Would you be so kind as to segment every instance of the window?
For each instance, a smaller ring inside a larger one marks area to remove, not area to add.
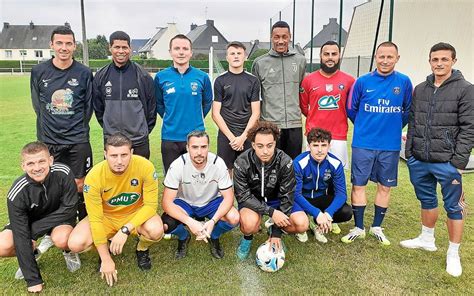
[[[20,50],[20,56],[26,56],[27,55],[27,51],[25,50]]]
[[[43,56],[43,51],[41,50],[37,50],[33,51],[35,52],[35,57],[40,58],[44,57]]]
[[[5,58],[12,58],[12,50],[5,50]]]
[[[52,58],[55,54],[55,51],[54,50],[50,50],[50,55]]]
[[[211,39],[212,37],[212,43],[218,43],[219,41],[218,40],[218,36],[216,35],[212,35]]]
[[[332,33],[332,41],[337,41],[338,39],[338,33]]]
[[[37,37],[35,36],[31,38],[33,39],[31,40],[36,41],[37,39]]]

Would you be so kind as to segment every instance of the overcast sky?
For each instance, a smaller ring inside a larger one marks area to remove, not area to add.
[[[84,0],[85,6],[87,33],[88,38],[92,38],[99,34],[109,36],[114,30],[124,30],[134,39],[149,38],[153,36],[156,31],[156,27],[164,27],[170,22],[175,22],[180,32],[185,34],[189,33],[191,22],[200,25],[204,24],[206,19],[213,19],[218,30],[229,40],[249,41],[256,39],[263,41],[269,41],[269,35],[270,17],[275,22],[279,17],[279,11],[282,11],[282,19],[287,21],[292,27],[293,0],[224,0],[216,1],[196,0],[192,1],[174,0],[139,0],[135,1],[115,0]],[[8,22],[12,25],[26,25],[31,21],[39,25],[51,25],[62,24],[67,21],[75,32],[78,40],[82,38],[81,27],[80,0],[64,0],[60,1],[44,0],[0,0],[0,23],[3,29],[3,22]],[[311,32],[311,0],[296,0],[296,22],[295,41],[300,42],[303,46],[310,40]],[[328,23],[330,17],[339,18],[339,0],[315,0],[315,15],[314,34],[320,31],[323,25]],[[348,30],[354,6],[366,2],[363,0],[344,0],[343,17],[343,28]]]

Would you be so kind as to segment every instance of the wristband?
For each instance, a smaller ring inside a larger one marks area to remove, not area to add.
[[[210,219],[214,222],[214,225],[216,225],[218,221],[215,220],[214,217]]]

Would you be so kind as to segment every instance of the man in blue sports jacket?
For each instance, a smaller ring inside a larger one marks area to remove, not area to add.
[[[398,48],[393,42],[383,42],[377,47],[375,60],[377,69],[361,77],[355,82],[348,101],[347,108],[348,117],[354,124],[354,130],[352,146],[351,180],[352,184],[351,201],[354,215],[355,227],[345,236],[341,240],[346,243],[351,243],[357,238],[365,238],[365,230],[363,221],[367,198],[365,191],[369,179],[377,184],[374,219],[369,232],[383,245],[390,245],[390,241],[385,236],[382,230],[381,225],[389,204],[391,186],[395,187],[397,183],[399,152],[401,148],[401,135],[402,129],[407,123],[412,97],[412,85],[410,79],[405,75],[394,70],[395,66],[399,59]]]
[[[305,212],[309,214],[318,226],[314,233],[317,240],[323,243],[328,242],[323,233],[327,233],[332,227],[332,223],[337,223],[349,221],[352,217],[352,211],[350,206],[346,203],[347,197],[344,171],[344,167],[341,161],[335,156],[328,152],[330,147],[331,137],[331,133],[326,130],[318,128],[312,128],[307,136],[307,140],[310,150],[303,153],[296,157],[293,163],[296,181],[295,198],[295,202],[303,208]],[[327,192],[330,185],[334,186],[334,193]]]
[[[212,87],[208,74],[189,65],[189,62],[192,56],[192,43],[190,39],[184,35],[178,34],[170,40],[169,51],[173,61],[173,66],[157,73],[155,77],[155,85],[157,104],[157,112],[163,118],[161,151],[164,168],[166,172],[172,162],[182,154],[186,153],[186,137],[192,131],[197,130],[204,131],[204,119],[210,110],[213,98],[212,93]]]

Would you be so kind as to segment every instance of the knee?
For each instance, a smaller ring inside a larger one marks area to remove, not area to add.
[[[52,234],[51,239],[54,245],[58,248],[64,250],[68,249],[68,234],[64,233],[59,233],[61,234]]]
[[[164,213],[161,218],[163,223],[163,228],[165,233],[170,233],[177,228],[179,224],[181,224],[182,223],[177,220],[168,215],[169,214]]]
[[[259,221],[258,217],[256,220],[254,217],[242,216],[240,218],[240,229],[242,233],[247,234],[254,234],[258,232],[259,228]]]
[[[79,235],[70,235],[68,240],[67,243],[68,249],[75,253],[78,253],[83,251],[89,247],[86,240]]]
[[[342,208],[337,212],[339,212],[337,216],[337,221],[334,221],[335,223],[344,222],[348,221],[352,219],[352,215],[353,213],[352,209],[348,204],[344,204]],[[336,215],[337,214],[333,215],[336,216]]]
[[[302,213],[301,215],[294,215],[292,221],[293,226],[294,224],[295,230],[298,234],[307,230],[309,226],[309,221],[306,215],[307,214]]]
[[[230,211],[226,216],[227,219],[229,224],[234,225],[238,225],[240,221],[240,216],[238,212],[236,211]]]
[[[15,251],[13,241],[10,242],[5,240],[4,241],[0,241],[0,257],[10,257],[14,255]]]
[[[145,228],[145,232],[144,234],[148,239],[156,241],[161,239],[163,236],[164,230],[163,232],[163,227],[161,224],[157,223],[154,223],[148,227]]]

